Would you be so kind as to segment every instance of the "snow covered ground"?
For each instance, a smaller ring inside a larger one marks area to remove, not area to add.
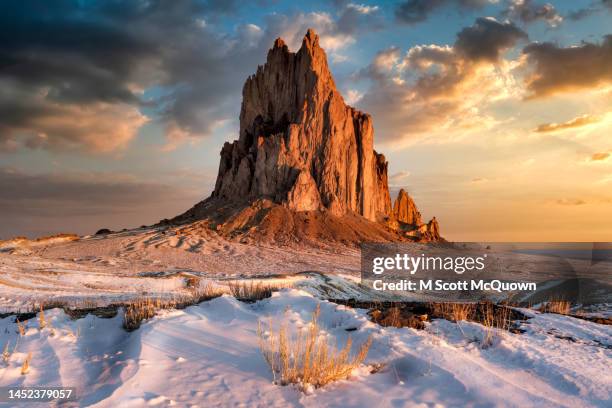
[[[0,336],[12,352],[7,365],[0,363],[0,386],[68,386],[77,388],[80,406],[116,407],[170,406],[201,407],[252,406],[365,407],[499,406],[518,407],[609,407],[612,394],[612,327],[564,316],[529,312],[533,317],[522,324],[525,334],[499,332],[489,348],[480,347],[485,328],[475,323],[436,320],[421,331],[409,328],[385,328],[370,322],[364,310],[354,309],[321,300],[302,290],[285,289],[269,298],[252,304],[240,302],[227,295],[178,311],[165,311],[142,325],[138,330],[128,333],[122,329],[121,315],[108,319],[91,316],[72,321],[60,308],[46,311],[47,327],[39,331],[36,319],[29,320],[25,336],[19,336],[13,318],[0,319]],[[330,341],[343,345],[350,334],[355,348],[371,335],[373,342],[364,366],[348,380],[340,381],[306,394],[291,386],[275,385],[270,371],[259,350],[257,330],[259,320],[285,321],[296,327],[306,325],[318,304],[321,309],[320,323]],[[30,371],[25,375],[20,374],[22,362],[31,351],[32,355]],[[383,363],[383,368],[374,374],[369,366]]]
[[[149,406],[210,407],[242,406],[375,407],[488,407],[493,406],[610,407],[612,396],[612,328],[572,317],[523,310],[534,317],[520,324],[525,333],[497,332],[490,347],[482,347],[485,328],[476,323],[435,320],[424,330],[382,327],[369,321],[365,311],[338,305],[323,299],[367,299],[370,294],[359,282],[360,255],[358,249],[345,247],[268,247],[229,241],[198,225],[186,232],[179,227],[138,229],[103,236],[54,238],[35,241],[17,240],[0,242],[0,313],[28,311],[35,305],[57,302],[87,306],[124,302],[145,297],[190,296],[190,278],[222,286],[233,280],[256,278],[280,282],[295,289],[285,289],[264,300],[247,305],[227,295],[180,310],[164,310],[129,334],[122,327],[122,312],[109,319],[90,315],[73,321],[62,309],[45,310],[47,326],[40,331],[36,318],[29,319],[22,337],[12,316],[0,319],[0,348],[7,346],[7,362],[0,361],[0,386],[60,386],[77,388],[78,402],[58,406],[135,407]],[[321,309],[320,323],[330,343],[343,346],[350,334],[355,349],[371,335],[373,342],[364,366],[354,372],[353,377],[304,394],[293,386],[277,386],[259,348],[258,321],[286,322],[292,327],[305,327],[318,304]],[[612,303],[600,302],[583,311],[585,315],[610,317]],[[20,373],[24,361],[31,352],[30,370],[25,376]],[[591,282],[588,291],[607,290]],[[15,405],[0,402],[0,407]]]
[[[60,240],[55,239],[38,241],[18,240],[0,241],[0,313],[25,310],[34,303],[61,301],[85,301],[100,304],[115,302],[143,296],[173,296],[186,294],[185,281],[190,275],[207,279],[232,279],[257,276],[284,275],[305,272],[319,272],[360,276],[360,257],[358,249],[342,246],[322,248],[257,246],[227,240],[206,228],[199,229],[195,232],[184,233],[178,226],[166,229],[138,229],[101,236],[84,237],[75,241],[70,239]]]

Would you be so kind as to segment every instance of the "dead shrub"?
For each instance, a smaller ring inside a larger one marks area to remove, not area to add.
[[[258,332],[261,351],[273,374],[275,383],[282,385],[295,384],[303,391],[311,387],[319,388],[334,381],[345,379],[349,377],[353,370],[362,364],[366,357],[371,344],[371,338],[369,338],[358,348],[357,353],[351,356],[352,341],[349,337],[345,346],[340,349],[335,346],[330,346],[324,337],[317,321],[321,310],[317,307],[307,328],[290,332],[287,323],[282,322],[276,334],[270,320],[269,327],[269,334],[267,338],[260,321]]]

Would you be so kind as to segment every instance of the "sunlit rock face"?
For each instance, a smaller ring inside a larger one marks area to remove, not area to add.
[[[240,140],[225,144],[222,150],[219,172],[213,196],[231,200],[245,200],[268,198],[297,211],[327,209],[335,215],[343,215],[350,211],[357,213],[373,221],[392,212],[387,180],[387,163],[384,157],[373,150],[373,130],[371,117],[347,105],[337,90],[328,66],[325,52],[319,45],[319,37],[310,29],[305,36],[299,51],[292,54],[281,38],[277,39],[268,54],[267,61],[245,82],[240,119]]]

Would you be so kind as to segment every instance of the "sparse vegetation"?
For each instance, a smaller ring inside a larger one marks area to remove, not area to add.
[[[19,334],[21,335],[19,336],[25,336],[25,325],[17,319],[16,318],[16,322]]]
[[[553,313],[565,315],[570,314],[571,303],[569,301],[561,300],[551,300],[546,302],[540,307],[540,311],[544,313]]]
[[[2,355],[3,362],[6,364],[9,361],[11,354],[9,350],[9,343],[8,340],[3,350]]]
[[[179,296],[168,299],[144,297],[128,303],[124,305],[123,327],[128,331],[132,331],[138,329],[143,320],[151,319],[156,314],[158,310],[169,309],[182,309],[189,306],[221,296],[225,292],[216,286],[211,284],[207,284],[193,289],[193,293],[189,296]]]
[[[369,314],[372,320],[376,323],[386,327],[394,327],[398,328],[405,327],[409,327],[417,329],[424,329],[427,318],[426,314],[417,315],[411,312],[396,306],[388,308],[376,309],[372,310]]]
[[[232,296],[241,301],[252,302],[268,298],[272,295],[273,292],[286,286],[281,285],[265,284],[263,282],[250,280],[249,282],[242,281],[234,282],[229,282],[228,286]]]
[[[157,310],[164,308],[171,308],[170,304],[167,301],[163,303],[161,299],[142,298],[124,306],[123,326],[126,330],[131,331],[138,329],[140,326],[142,321],[151,318],[155,315]]]
[[[494,339],[504,331],[509,331],[511,327],[511,309],[507,307],[500,307],[488,302],[479,304],[480,323],[484,326],[485,330],[482,338],[480,342],[482,348],[487,348],[493,345]],[[503,331],[498,331],[494,329],[500,329]]]
[[[357,353],[351,356],[352,342],[349,336],[344,348],[329,345],[319,327],[318,320],[320,311],[318,306],[307,328],[291,333],[286,322],[282,322],[276,333],[270,320],[269,327],[269,333],[265,333],[261,323],[258,330],[261,351],[273,374],[275,382],[281,385],[296,384],[304,391],[311,387],[319,388],[334,381],[348,378],[354,369],[364,362],[371,344],[371,337],[358,348]]]
[[[39,328],[40,330],[44,329],[47,325],[47,323],[45,319],[44,310],[42,304],[40,305],[39,322]]]
[[[467,321],[474,313],[476,308],[474,304],[468,303],[462,303],[447,302],[443,303],[432,303],[431,305],[433,312],[433,316],[440,316],[448,320],[456,321]]]
[[[223,295],[225,292],[222,288],[211,283],[208,283],[204,285],[198,284],[198,286],[193,289],[193,293],[191,299],[192,304],[210,300],[218,297]]]
[[[366,302],[351,300],[343,300],[335,299],[334,302],[356,308],[371,309],[368,313],[372,321],[383,326],[402,327],[409,327],[422,330],[426,327],[424,323],[433,319],[444,319],[456,322],[465,321],[470,321],[517,333],[523,333],[514,322],[528,319],[525,315],[519,311],[502,304],[496,304],[486,301],[475,303],[434,302],[430,303],[408,302]]]
[[[30,352],[25,359],[21,369],[21,375],[24,375],[28,373],[29,372],[31,357],[32,359],[32,353]]]
[[[192,290],[199,288],[201,279],[197,276],[187,276],[185,279],[185,287]]]

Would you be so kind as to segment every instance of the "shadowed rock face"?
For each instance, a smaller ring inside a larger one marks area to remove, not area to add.
[[[219,171],[213,196],[231,201],[266,198],[297,211],[326,209],[339,216],[354,212],[374,221],[392,212],[387,180],[387,163],[384,156],[373,151],[373,130],[371,117],[347,105],[338,91],[328,67],[326,56],[314,31],[309,30],[303,40],[300,50],[293,54],[281,39],[277,39],[268,54],[265,65],[259,67],[256,73],[247,79],[243,89],[243,99],[240,117],[240,140],[225,144],[222,150]]]

